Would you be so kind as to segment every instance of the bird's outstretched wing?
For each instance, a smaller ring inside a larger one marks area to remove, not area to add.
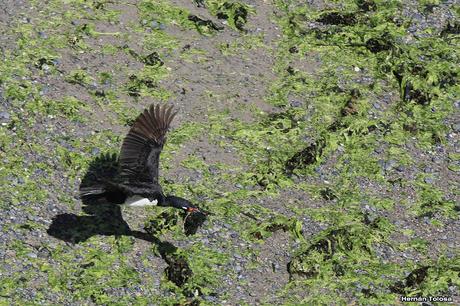
[[[152,104],[149,108],[144,110],[142,114],[138,116],[123,142],[119,159],[120,168],[122,177],[129,177],[141,182],[158,183],[159,156],[166,140],[165,134],[169,128],[170,124],[177,112],[173,112],[173,106],[168,107]]]

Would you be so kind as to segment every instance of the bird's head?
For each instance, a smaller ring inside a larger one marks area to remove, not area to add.
[[[173,196],[167,196],[165,200],[167,206],[171,206],[182,210],[188,213],[200,212],[200,209],[192,204],[191,202],[185,199],[179,197]]]

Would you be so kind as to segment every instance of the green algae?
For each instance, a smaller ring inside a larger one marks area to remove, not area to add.
[[[255,13],[254,9],[250,6],[246,4],[236,1],[209,0],[205,0],[205,5],[208,9],[211,14],[216,16],[220,19],[225,19],[230,27],[236,30],[246,31],[245,26],[248,21],[249,14],[253,14]]]
[[[451,99],[458,93],[457,85],[449,80],[458,74],[458,54],[446,51],[451,50],[453,42],[435,37],[428,37],[409,44],[399,44],[405,35],[408,24],[390,16],[398,16],[399,1],[387,2],[372,1],[372,11],[364,13],[353,0],[345,4],[346,11],[327,10],[316,11],[305,6],[289,6],[290,1],[277,1],[278,6],[286,15],[278,21],[283,27],[285,37],[279,55],[278,72],[285,77],[273,85],[269,99],[272,103],[289,108],[290,97],[295,96],[311,112],[304,118],[316,129],[306,131],[314,139],[321,141],[321,151],[317,144],[306,147],[294,164],[290,165],[297,175],[310,174],[309,167],[327,160],[329,155],[341,147],[341,151],[335,167],[339,175],[332,181],[343,188],[333,191],[341,211],[326,208],[305,210],[299,207],[298,213],[310,215],[318,221],[327,223],[329,227],[322,231],[303,247],[290,263],[290,271],[293,275],[300,274],[309,280],[297,280],[285,288],[288,295],[296,291],[297,286],[304,285],[310,297],[304,299],[303,303],[346,303],[349,297],[342,296],[338,301],[334,292],[351,289],[356,299],[366,303],[379,303],[396,299],[395,294],[387,292],[392,283],[388,281],[369,284],[368,274],[379,278],[384,274],[394,278],[399,274],[397,264],[382,264],[374,252],[374,243],[388,242],[388,234],[392,229],[391,223],[380,219],[381,224],[368,226],[356,222],[360,215],[359,204],[364,200],[372,207],[391,211],[393,202],[371,196],[366,200],[355,188],[355,179],[364,177],[386,184],[386,180],[372,153],[382,135],[378,132],[390,127],[382,138],[391,145],[387,156],[405,165],[413,163],[410,153],[403,147],[408,138],[416,136],[418,147],[427,148],[441,142],[448,129],[442,122],[452,111]],[[417,188],[420,199],[415,204],[415,214],[434,217],[439,214],[457,218],[453,202],[443,199],[443,193],[431,186],[414,182],[404,182]],[[373,95],[388,89],[399,94],[399,103],[383,112],[380,120],[370,119],[369,112]],[[315,53],[315,60],[322,62],[322,67],[313,73],[297,68],[291,64],[297,58]],[[362,85],[351,82],[364,72],[372,77],[371,83]],[[312,20],[329,26],[315,28],[307,25]],[[364,263],[365,272],[356,274],[356,270]],[[358,90],[360,94],[353,102],[350,98]],[[329,292],[335,299],[329,299],[323,292]],[[420,248],[420,244],[415,243],[411,247]],[[414,67],[423,67],[421,71],[416,71]],[[357,281],[361,290],[355,290]]]

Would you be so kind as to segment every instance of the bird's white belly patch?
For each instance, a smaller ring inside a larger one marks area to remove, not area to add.
[[[158,200],[155,200],[151,201],[147,198],[142,197],[138,196],[133,196],[128,198],[127,198],[124,204],[125,205],[129,207],[136,207],[151,206],[155,206],[158,204]]]

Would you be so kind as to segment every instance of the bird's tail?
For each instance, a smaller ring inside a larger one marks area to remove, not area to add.
[[[80,198],[88,197],[92,196],[96,196],[104,194],[106,191],[106,190],[105,186],[101,185],[92,185],[94,186],[81,187],[80,190]]]

